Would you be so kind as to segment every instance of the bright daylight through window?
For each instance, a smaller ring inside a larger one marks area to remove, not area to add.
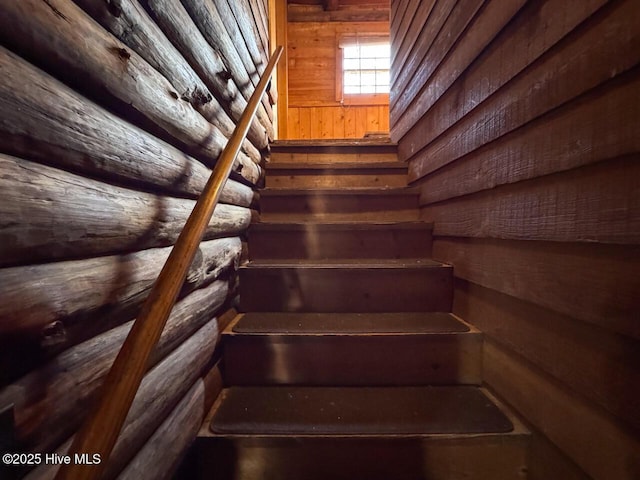
[[[388,42],[376,42],[347,45],[343,47],[343,94],[347,95],[360,94],[374,94],[389,93],[390,46]]]

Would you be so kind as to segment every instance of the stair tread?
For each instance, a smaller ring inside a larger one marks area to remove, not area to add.
[[[320,260],[314,259],[256,259],[240,267],[241,269],[270,268],[293,268],[316,269],[396,269],[400,268],[415,269],[439,268],[451,266],[434,260],[424,258],[416,259],[381,259],[357,258],[355,259],[324,259]]]
[[[249,312],[242,315],[236,323],[232,325],[231,331],[238,334],[355,334],[423,334],[465,333],[470,331],[469,327],[450,313],[438,312],[376,313],[297,313],[275,312]]]
[[[433,387],[231,387],[223,390],[209,428],[214,434],[265,435],[415,435],[501,433],[511,432],[515,426],[479,388],[466,386]]]
[[[308,140],[277,140],[271,143],[271,150],[275,152],[298,148],[319,149],[326,149],[337,148],[344,149],[348,151],[352,151],[358,148],[367,147],[373,149],[377,147],[392,147],[396,148],[397,144],[393,143],[389,137],[382,137],[378,136],[370,139],[346,139],[342,140],[330,139],[324,140],[320,139]]]
[[[407,169],[407,164],[403,162],[396,162],[311,162],[271,162],[266,164],[266,170],[270,171],[277,170],[332,170],[387,169]]]
[[[373,230],[377,229],[402,230],[433,230],[433,222],[415,221],[348,221],[263,221],[252,224],[250,228],[256,230],[309,230],[313,229],[326,230]]]
[[[327,195],[338,196],[342,195],[347,196],[352,196],[356,195],[363,196],[367,195],[372,196],[389,196],[418,195],[419,193],[415,188],[407,187],[388,187],[384,188],[374,187],[346,187],[337,189],[333,188],[266,188],[261,191],[261,197],[296,195],[310,195],[316,197]]]

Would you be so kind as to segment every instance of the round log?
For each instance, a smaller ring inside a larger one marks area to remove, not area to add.
[[[153,247],[171,245],[175,242],[195,204],[193,200],[165,197],[119,187],[89,179],[44,165],[0,154],[0,265],[11,265],[77,258],[140,250]],[[236,235],[245,231],[251,221],[251,211],[247,208],[223,204],[218,204],[205,235],[205,239]]]
[[[187,145],[201,156],[207,165],[214,165],[227,140],[219,129],[204,119],[189,103],[185,102],[166,79],[135,52],[106,31],[70,0],[22,0],[18,2],[8,2],[3,5],[3,14],[0,18],[0,39],[14,50],[34,60],[78,88],[87,89],[90,85],[95,92],[106,90],[123,104],[130,106],[173,137]],[[247,173],[259,167],[241,151],[237,158]]]
[[[247,101],[239,91],[233,76],[227,69],[219,55],[202,35],[181,3],[171,0],[141,0],[143,5],[148,9],[156,22],[176,46],[192,67],[209,87],[212,93],[218,97],[222,105],[227,108],[234,121],[238,122],[247,105]],[[272,136],[272,123],[264,111],[259,109],[251,127],[253,135]]]
[[[211,173],[203,164],[163,141],[128,123],[78,94],[60,82],[11,53],[0,47],[0,95],[3,100],[0,104],[0,148],[5,152],[62,167],[82,174],[123,184],[191,197],[199,195]],[[253,196],[250,188],[231,179],[225,187],[221,201],[246,206],[251,204]],[[259,176],[249,176],[249,170],[243,173],[253,183]]]
[[[187,62],[136,0],[120,0],[116,6],[108,0],[73,0],[105,28],[142,57],[168,80],[177,91],[181,99],[188,102],[210,122],[216,126],[227,139],[232,135],[234,124],[217,100]],[[243,142],[244,152],[255,161],[260,161],[260,154],[256,148],[262,149],[267,145],[265,136],[249,139],[257,143],[255,147],[248,141]]]
[[[245,65],[239,53],[240,46],[234,44],[226,29],[225,23],[211,0],[183,0],[182,3],[201,32],[213,48],[219,51],[227,68],[236,80],[236,84],[240,86],[244,96],[248,101],[252,89],[257,85],[259,77],[254,65]],[[271,107],[265,94],[262,100],[260,109],[269,119],[273,118]]]
[[[104,330],[115,323],[120,323],[134,317],[156,279],[169,254],[171,247],[146,250],[125,255],[106,256],[82,260],[49,263],[40,265],[13,267],[0,270],[0,335],[7,337],[24,337],[31,336],[43,342],[43,347],[60,348],[75,343],[80,339]],[[231,267],[236,267],[241,251],[241,242],[239,238],[223,238],[201,243],[183,288],[183,294],[209,282]]]
[[[168,416],[201,375],[212,356],[219,337],[216,319],[212,319],[148,372],[143,380],[137,393],[115,447],[108,461],[107,469],[102,479],[109,479],[118,474],[144,445],[146,441]],[[31,472],[26,478],[42,480],[53,477],[59,467],[44,465]],[[65,455],[73,439],[69,439],[55,451]],[[79,415],[74,423],[76,427],[85,415]],[[45,448],[39,444],[36,449]],[[40,451],[53,451],[53,447],[49,449]]]
[[[171,480],[181,460],[196,436],[206,413],[204,380],[198,380],[144,445],[141,449],[117,477],[118,480],[138,480],[142,478],[152,478],[156,480]]]

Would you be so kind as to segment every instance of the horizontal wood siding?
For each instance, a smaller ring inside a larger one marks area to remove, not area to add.
[[[264,0],[123,0],[113,3],[100,0],[28,0],[3,4],[0,20],[0,300],[0,409],[13,404],[15,421],[15,451],[63,454],[100,390],[101,383],[222,151],[243,111],[268,58],[267,9]],[[132,478],[143,471],[155,478],[171,478],[221,386],[219,371],[214,367],[219,339],[237,292],[236,272],[242,253],[242,236],[256,213],[256,185],[262,177],[262,153],[273,133],[271,104],[265,96],[208,228],[120,436],[104,478]],[[45,465],[19,473],[33,479],[54,478],[55,466]]]
[[[344,105],[337,97],[336,88],[338,41],[340,35],[358,32],[363,33],[389,33],[389,22],[330,21],[325,23],[305,21],[292,21],[291,16],[288,25],[288,100],[287,139],[298,139],[362,138],[366,133],[389,133],[389,104]]]
[[[555,478],[633,479],[640,474],[640,417],[638,411],[640,368],[640,275],[640,53],[640,4],[632,0],[445,1],[419,2],[397,2],[391,26],[393,87],[390,101],[391,139],[398,142],[400,159],[409,162],[410,183],[420,189],[421,217],[434,223],[433,257],[454,264],[455,285],[454,312],[485,331],[484,382],[524,416],[534,431],[530,475],[535,480]],[[401,14],[412,11],[416,3],[421,3],[410,21]]]

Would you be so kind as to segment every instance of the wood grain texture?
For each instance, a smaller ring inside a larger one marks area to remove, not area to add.
[[[423,25],[415,25],[415,30],[420,33],[417,39],[411,50],[412,55],[409,55],[402,65],[392,65],[393,74],[391,82],[392,90],[396,94],[391,97],[390,105],[393,107],[397,100],[396,95],[402,94],[402,89],[413,76],[423,58],[427,55],[436,39],[438,34],[441,29],[443,24],[449,16],[455,7],[456,0],[443,0],[435,3],[433,7],[433,11],[428,14],[428,22]]]
[[[227,140],[223,134],[196,111],[189,103],[184,101],[169,82],[136,53],[103,29],[69,0],[52,0],[48,3],[32,0],[21,2],[11,2],[11,8],[6,8],[0,26],[3,41],[19,52],[36,59],[38,63],[81,88],[86,87],[102,91],[106,90],[124,105],[128,105],[177,140],[183,142],[200,154],[210,165],[214,164]],[[239,158],[247,170],[256,168],[255,162],[242,153]]]
[[[203,380],[198,380],[152,435],[117,477],[118,480],[137,480],[148,476],[158,480],[170,480],[175,472],[183,455],[192,443],[208,410],[205,401],[205,386]]]
[[[144,378],[118,439],[112,455],[104,466],[106,470],[102,478],[107,479],[114,479],[131,460],[165,419],[170,416],[171,412],[202,374],[214,351],[219,335],[216,319],[212,319],[149,371]],[[31,480],[42,480],[54,478],[59,466],[44,465],[33,471],[27,478]],[[72,439],[71,438],[56,450],[61,454],[66,454]]]
[[[640,335],[640,326],[637,321],[637,301],[640,290],[640,280],[636,274],[640,257],[638,246],[625,247],[569,243],[563,244],[540,242],[499,241],[483,239],[436,239],[433,244],[433,258],[453,264],[457,277],[601,327],[639,339]]]
[[[170,41],[137,0],[124,0],[119,2],[116,11],[102,0],[76,0],[78,4],[106,29],[143,58],[166,78],[174,87],[182,100],[189,102],[205,119],[218,128],[225,138],[230,138],[235,126],[217,99]],[[263,142],[254,146],[249,140],[244,143],[243,148],[246,154],[256,162],[260,162],[260,154],[257,149],[266,147],[266,137],[263,135],[254,140]]]
[[[38,265],[13,267],[0,270],[0,324],[3,335],[30,336],[49,344],[49,348],[72,345],[83,336],[79,331],[103,331],[111,325],[118,324],[135,317],[137,311],[159,273],[171,249],[167,247],[142,251],[120,256],[105,256],[83,260],[59,262]],[[183,294],[211,281],[231,266],[235,266],[241,250],[241,241],[237,238],[224,238],[201,243],[198,255],[192,265],[183,290]],[[47,339],[46,326],[62,327],[64,335],[60,338]]]
[[[92,177],[163,192],[192,197],[199,195],[211,171],[198,161],[165,142],[125,121],[83,97],[59,82],[0,47],[0,94],[4,100],[0,104],[0,146],[4,152],[58,166]],[[253,195],[248,187],[230,180],[227,192],[235,191],[234,196],[226,196],[226,202],[236,198],[240,205],[245,205]],[[256,182],[260,174],[256,168],[245,168],[238,162],[235,170],[241,169],[248,180]],[[56,101],[42,102],[42,98],[50,98],[53,94]]]
[[[640,78],[635,71],[619,82],[607,85],[576,101],[552,112],[444,167],[419,180],[422,204],[432,203],[500,186],[594,164],[603,161],[611,161],[621,157],[637,155],[640,150],[640,139],[637,134],[640,128],[640,101],[636,93],[640,85]],[[416,176],[418,167],[414,165],[411,170]]]
[[[615,160],[497,188],[422,207],[421,215],[424,220],[435,222],[434,235],[441,236],[482,237],[509,239],[558,241],[563,242],[592,242],[616,244],[640,244],[640,165],[637,154]]]
[[[105,376],[132,325],[132,320],[120,326],[111,329],[67,350],[0,391],[0,401],[15,404],[16,439],[31,449],[49,451],[74,432],[94,399]],[[226,281],[216,281],[208,287],[195,291],[177,303],[175,307],[149,364],[150,369],[179,346],[212,318],[227,298],[228,288]]]
[[[170,0],[141,0],[158,25],[181,53],[195,71],[227,110],[232,119],[237,122],[240,118],[247,105],[247,101],[240,91],[235,79],[225,65],[220,54],[210,45],[201,33],[181,3]],[[272,125],[264,110],[259,110],[247,137],[259,148],[265,141],[266,133],[272,133]]]
[[[524,361],[493,342],[488,340],[485,344],[484,367],[486,382],[500,395],[510,399],[510,403],[526,416],[535,426],[564,451],[594,480],[607,480],[613,478],[624,480],[636,479],[640,470],[640,443],[637,438],[617,424],[614,420],[599,409],[581,399]]]
[[[640,20],[640,11],[633,1],[620,4],[618,9],[606,9],[569,37],[519,76],[511,81],[495,95],[489,98],[429,144],[424,143],[441,131],[446,122],[425,138],[419,138],[419,131],[411,132],[404,141],[409,143],[410,150],[416,152],[426,145],[415,157],[412,177],[426,174],[502,137],[550,111],[560,108],[572,108],[566,104],[575,98],[581,104],[598,104],[598,108],[608,108],[607,102],[630,103],[631,110],[614,113],[608,120],[623,129],[627,122],[637,120],[638,116],[635,112],[640,107],[637,92],[640,75],[637,66],[640,61],[640,35],[635,27]],[[579,98],[582,94],[602,85],[602,89],[591,92],[593,98],[587,99]],[[613,78],[621,75],[622,85],[604,83]],[[629,75],[622,75],[631,68]],[[602,99],[603,94],[612,98]]]
[[[420,104],[432,105],[428,115],[423,116],[424,126],[414,127],[410,121],[400,132],[392,124],[392,139],[399,142],[406,129],[417,128],[422,136],[430,140],[470,112],[539,58],[552,47],[605,4],[607,0],[571,0],[569,4],[564,0],[546,0],[539,2],[528,2],[489,45],[452,85],[445,93],[435,89],[429,97],[422,97]],[[407,158],[407,152],[411,152],[410,142],[404,141],[399,152],[402,158]],[[544,35],[530,35],[539,28],[544,28]],[[431,119],[435,120],[435,124],[427,125]],[[565,15],[558,15],[557,11],[564,11]],[[418,117],[414,117],[414,123],[418,121]]]
[[[219,52],[228,70],[234,78],[244,97],[249,100],[251,94],[258,81],[258,76],[254,66],[250,64],[245,64],[245,57],[238,49],[243,49],[241,45],[236,46],[229,35],[224,20],[211,0],[200,1],[196,0],[186,0],[182,2],[192,19],[208,42],[215,50]],[[258,111],[272,120],[273,114],[267,98],[264,97]]]
[[[362,138],[368,133],[389,133],[388,105],[370,106],[329,106],[307,107],[292,107],[288,108],[289,118],[287,139],[331,139]]]
[[[175,242],[195,204],[193,200],[165,197],[109,185],[46,166],[6,156],[0,156],[0,167],[2,174],[0,181],[0,246],[0,266],[24,264],[134,251],[152,247],[171,245]],[[205,239],[223,236],[234,236],[244,231],[251,223],[251,210],[233,205],[219,204],[206,232]]]
[[[640,413],[637,408],[637,399],[640,394],[640,353],[639,342],[542,307],[538,307],[527,301],[460,279],[456,279],[453,312],[477,326],[486,336],[515,352],[585,398],[599,405],[610,413],[636,428],[640,426]]]
[[[394,25],[391,26],[391,49],[392,51],[390,79],[392,85],[400,73],[402,66],[411,52],[436,3],[436,0],[425,6],[427,8],[418,9],[407,30],[400,30],[396,31]],[[395,95],[399,93],[392,89],[391,96]]]
[[[336,10],[326,10],[320,5],[306,5],[288,4],[288,15],[289,21],[301,23],[307,22],[318,23],[348,22],[388,22],[390,10],[388,5],[367,5],[363,6],[357,5],[346,5]]]
[[[504,3],[493,0],[486,3],[484,10],[470,25],[468,29],[459,40],[453,53],[445,57],[440,65],[435,70],[429,82],[422,86],[420,91],[411,103],[411,108],[405,109],[404,113],[395,117],[393,135],[396,140],[404,136],[407,132],[429,109],[433,103],[437,99],[458,79],[494,38],[505,25],[511,20],[515,13],[525,4],[527,0],[520,0]],[[401,67],[393,66],[392,70],[394,77]],[[421,10],[418,15],[426,14]],[[394,90],[393,94],[397,96],[398,92]]]
[[[398,114],[410,106],[424,84],[428,83],[435,70],[449,53],[455,43],[465,32],[485,3],[485,0],[459,0],[453,10],[442,25],[442,31],[446,32],[446,35],[438,35],[422,58],[418,54],[417,63],[410,61],[403,67],[401,73],[392,85],[398,94],[391,103],[391,117],[395,119]]]
[[[389,34],[389,24],[382,22],[337,22],[328,24],[324,23],[297,23],[289,21],[288,25],[289,85],[289,106],[340,106],[340,102],[336,95],[336,60],[339,53],[338,42],[341,35],[356,34]]]

